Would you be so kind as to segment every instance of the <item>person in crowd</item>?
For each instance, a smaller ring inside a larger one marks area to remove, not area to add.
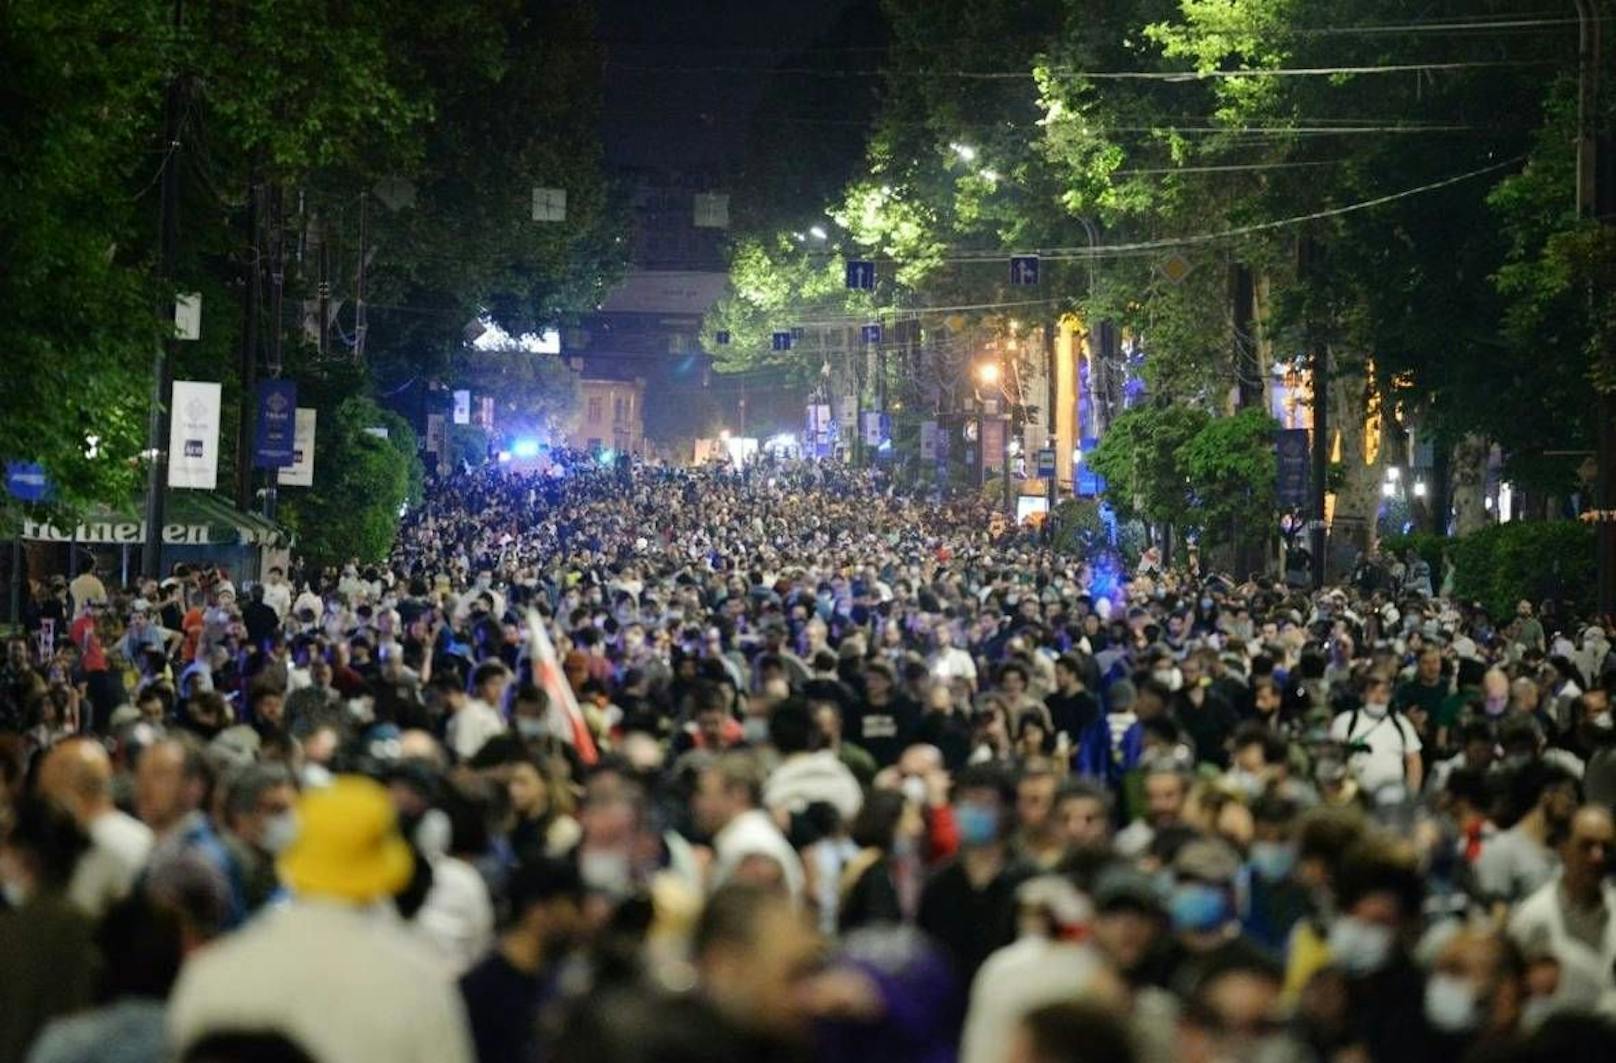
[[[340,775],[328,786],[306,792],[297,805],[298,835],[277,861],[293,900],[187,960],[174,991],[167,1021],[172,1050],[184,1054],[210,1034],[271,1031],[289,1038],[318,1061],[434,1061],[438,1063],[470,1063],[475,1053],[461,1000],[449,973],[423,952],[387,912],[386,902],[408,885],[414,864],[386,790],[373,780]]]
[[[127,896],[145,867],[153,845],[153,829],[115,806],[113,799],[114,766],[103,745],[92,738],[80,738],[63,741],[43,755],[38,778],[39,792],[71,815],[90,844],[75,865],[68,890],[69,897],[89,916],[98,919],[115,903]]]
[[[715,889],[734,879],[754,883],[768,883],[782,888],[793,900],[801,900],[805,875],[800,857],[762,806],[763,773],[756,757],[751,752],[735,751],[723,755],[701,772],[692,803],[696,827],[712,840],[713,862],[709,884]]]
[[[91,1003],[98,967],[92,918],[73,902],[67,892],[76,863],[88,843],[70,815],[42,798],[30,797],[11,811],[5,836],[0,845],[0,986],[0,1060],[21,1062],[35,1037],[51,1019],[75,1012]]]
[[[1607,879],[1616,832],[1610,810],[1586,805],[1572,816],[1567,835],[1560,845],[1561,872],[1522,902],[1509,917],[1509,934],[1528,955],[1551,957],[1558,968],[1556,986],[1547,996],[1551,1009],[1560,1010],[1594,1007],[1612,991],[1616,968],[1616,886]]]
[[[954,819],[959,828],[959,854],[929,879],[921,896],[917,924],[939,941],[951,959],[963,983],[968,984],[989,954],[1013,940],[1016,890],[1029,871],[1015,863],[1008,840],[1013,828],[1015,792],[1012,780],[998,768],[984,765],[963,770],[954,783],[953,801]]]
[[[558,991],[551,982],[570,944],[581,930],[582,884],[574,864],[537,855],[519,865],[508,885],[511,919],[494,948],[460,979],[460,987],[479,1063],[536,1059],[540,1012],[546,1000]]]

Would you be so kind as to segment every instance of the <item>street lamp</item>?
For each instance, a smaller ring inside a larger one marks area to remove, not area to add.
[[[972,146],[956,142],[950,145],[951,149],[965,162],[971,162],[975,160],[977,156],[977,150]]]
[[[828,235],[826,229],[820,225],[814,225],[809,230],[809,235],[818,240],[826,240]]]
[[[993,386],[998,384],[1000,379],[1000,366],[995,362],[982,362],[977,365],[975,371],[978,381],[985,386]]]

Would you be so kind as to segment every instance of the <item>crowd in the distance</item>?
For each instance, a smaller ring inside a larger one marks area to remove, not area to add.
[[[1142,564],[1057,555],[1032,532],[1005,526],[980,502],[902,496],[875,473],[816,463],[688,470],[558,456],[544,475],[469,470],[430,484],[386,562],[278,571],[239,587],[215,567],[180,567],[166,580],[110,591],[93,567],[40,585],[0,671],[0,1063],[134,1063],[791,1060],[997,1063],[1606,1059],[1616,1047],[1616,886],[1610,881],[1616,751],[1609,696],[1616,664],[1606,628],[1524,601],[1512,617],[1430,595],[1429,577],[1312,592]]]

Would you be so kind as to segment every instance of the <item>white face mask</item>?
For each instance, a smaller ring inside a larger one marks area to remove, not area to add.
[[[10,880],[2,880],[0,884],[0,894],[4,899],[7,905],[14,911],[20,910],[30,898],[30,892],[28,888],[17,882]]]
[[[298,826],[295,814],[289,810],[270,817],[266,822],[261,837],[261,846],[267,852],[278,855],[286,849],[297,836]]]
[[[1426,983],[1424,1006],[1427,1019],[1436,1030],[1446,1033],[1458,1033],[1472,1030],[1479,1024],[1480,1016],[1476,993],[1467,979],[1447,973],[1435,973]]]
[[[1344,915],[1333,923],[1328,936],[1328,947],[1333,960],[1350,976],[1362,976],[1370,974],[1382,968],[1389,958],[1393,942],[1393,933],[1389,928]]]
[[[1373,718],[1380,718],[1385,716],[1388,712],[1389,706],[1384,703],[1365,703],[1363,707],[1364,713]]]

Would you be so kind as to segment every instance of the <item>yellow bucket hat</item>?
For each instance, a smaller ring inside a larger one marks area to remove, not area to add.
[[[399,831],[395,809],[384,786],[361,775],[338,776],[329,786],[304,793],[297,806],[298,834],[276,864],[284,882],[300,895],[366,902],[396,894],[409,882],[413,869],[413,854]]]

